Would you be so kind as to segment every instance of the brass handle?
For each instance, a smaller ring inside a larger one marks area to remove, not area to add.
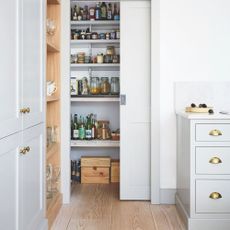
[[[96,168],[94,165],[93,170],[97,170],[97,166]]]
[[[20,148],[20,153],[24,155],[28,152],[27,151],[25,147],[21,149]]]
[[[26,114],[24,113],[30,113],[30,108],[28,107],[26,108],[24,108],[20,109],[20,113]]]
[[[214,199],[215,200],[223,198],[222,197],[222,195],[221,194],[217,192],[214,192],[210,194],[209,198]]]
[[[102,172],[100,172],[99,175],[102,176],[105,174]]]
[[[223,133],[219,130],[216,129],[212,130],[209,132],[210,137],[211,136],[221,136],[222,134]]]
[[[29,150],[31,150],[29,146],[25,147],[26,151],[29,152],[31,151]]]
[[[24,155],[28,152],[30,152],[30,150],[31,150],[29,146],[28,146],[26,147],[25,147],[21,149],[20,148],[20,153]]]
[[[222,160],[220,158],[216,157],[212,157],[209,161],[209,163],[214,164],[218,164],[222,163]]]

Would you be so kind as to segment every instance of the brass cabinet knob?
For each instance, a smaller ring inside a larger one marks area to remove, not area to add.
[[[24,147],[20,149],[20,153],[24,155],[31,150],[29,146],[25,147]]]
[[[210,198],[215,200],[223,198],[222,197],[222,195],[220,193],[216,192],[212,192],[209,197]]]
[[[223,133],[219,130],[216,129],[212,130],[209,132],[210,137],[211,136],[221,136],[222,134]]]
[[[21,149],[20,148],[20,153],[24,155],[28,152],[27,151],[25,147]]]
[[[222,160],[220,158],[216,157],[212,157],[209,161],[209,163],[214,164],[218,164],[222,163]]]
[[[24,108],[20,109],[20,113],[26,114],[24,113],[30,113],[30,108],[28,107],[26,108]]]

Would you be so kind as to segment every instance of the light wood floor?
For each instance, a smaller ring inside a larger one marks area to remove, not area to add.
[[[53,225],[52,230],[131,230],[186,230],[184,223],[181,220],[174,205],[151,205],[150,202],[142,201],[119,201],[118,196],[119,192],[118,185],[114,184],[108,185],[75,185],[72,192],[71,203],[68,205],[63,205]]]

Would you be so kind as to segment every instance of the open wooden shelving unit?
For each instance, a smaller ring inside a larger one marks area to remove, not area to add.
[[[47,18],[51,19],[55,21],[56,29],[54,35],[49,35],[47,32],[46,40],[47,46],[46,81],[53,81],[56,83],[57,89],[55,93],[51,96],[48,96],[46,100],[46,123],[47,127],[55,127],[57,134],[56,142],[48,145],[47,147],[46,156],[46,162],[47,166],[51,164],[53,168],[61,167],[60,156],[60,94],[60,83],[61,85],[60,76],[60,29],[61,5],[60,0],[47,0]],[[58,191],[54,192],[51,198],[46,198],[46,217],[48,220],[49,229],[50,229],[60,209],[62,202],[62,195],[60,191],[60,177],[58,183]]]

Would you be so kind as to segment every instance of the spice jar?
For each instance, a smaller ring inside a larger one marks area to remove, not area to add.
[[[98,54],[97,57],[97,63],[102,64],[103,62],[103,54]]]
[[[108,77],[102,77],[101,80],[101,94],[105,94],[106,95],[110,93],[110,88],[111,88]]]
[[[113,46],[108,46],[106,50],[106,54],[109,55],[115,55],[115,47]]]
[[[100,94],[101,89],[100,86],[100,81],[98,77],[91,77],[90,80],[90,93],[94,95],[96,95]]]
[[[111,80],[111,94],[114,95],[119,95],[120,89],[119,82],[119,78],[117,77],[112,77]]]
[[[98,33],[94,32],[93,31],[92,35],[91,35],[93,40],[99,39],[98,38]]]

